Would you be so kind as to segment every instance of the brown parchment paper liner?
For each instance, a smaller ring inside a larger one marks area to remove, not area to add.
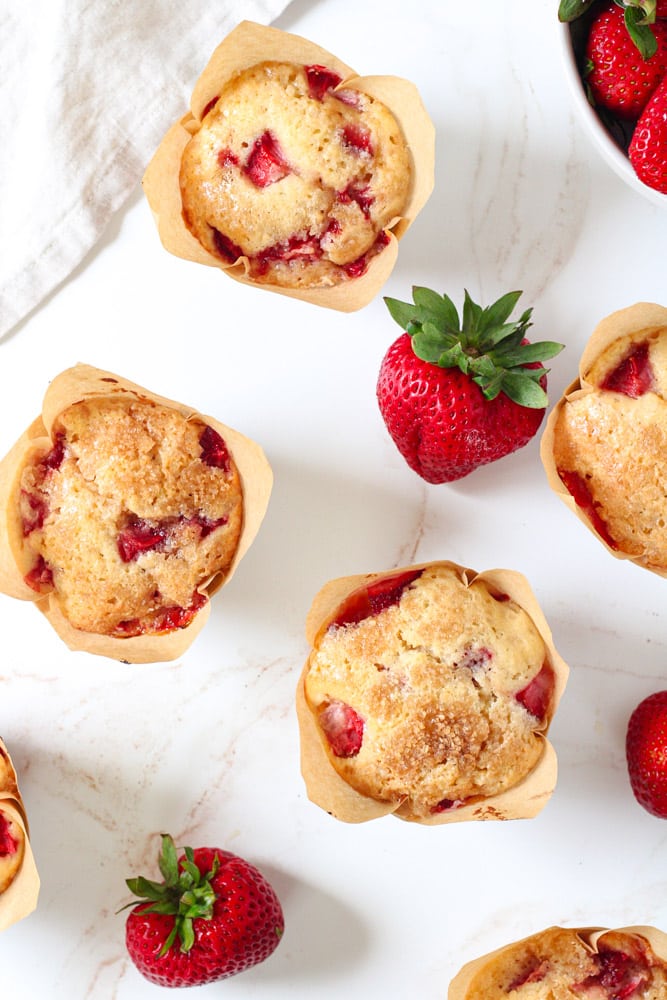
[[[501,947],[464,965],[449,985],[447,1000],[467,1000],[468,992],[478,974],[490,963],[495,963],[503,954],[552,930],[574,930],[585,948],[591,953],[597,953],[601,937],[610,931],[640,936],[646,939],[657,957],[667,962],[667,934],[653,927],[637,925],[611,929],[595,927],[581,928],[570,928],[552,927],[538,933]]]
[[[40,882],[29,838],[29,827],[24,805],[20,794],[16,772],[5,743],[0,738],[0,808],[21,827],[25,836],[24,856],[20,869],[10,886],[0,896],[0,932],[35,910],[39,892]]]
[[[378,580],[414,569],[443,566],[456,570],[466,586],[480,578],[498,592],[506,594],[525,610],[536,626],[545,644],[549,661],[554,671],[555,685],[551,716],[534,730],[543,741],[543,752],[532,771],[517,785],[495,796],[426,818],[401,814],[401,803],[380,801],[362,794],[348,784],[336,771],[330,762],[321,731],[306,701],[305,685],[310,659],[305,664],[297,686],[296,709],[301,741],[301,771],[310,800],[341,821],[359,823],[390,814],[408,821],[429,825],[476,820],[532,818],[543,808],[555,788],[557,773],[556,753],[545,736],[566,684],[569,668],[555,648],[549,626],[526,578],[514,570],[495,569],[480,573],[445,560],[427,562],[380,572],[343,577],[330,581],[316,594],[306,620],[306,639],[313,646],[320,630],[328,624],[346,597],[354,591]]]
[[[52,594],[39,595],[25,583],[24,577],[31,566],[24,564],[20,517],[15,497],[22,470],[26,463],[49,449],[54,422],[67,407],[81,400],[127,395],[177,410],[188,419],[199,419],[213,427],[224,439],[238,469],[243,493],[243,525],[236,553],[226,575],[218,574],[200,588],[211,596],[230,579],[257,534],[267,508],[273,480],[271,468],[260,446],[233,429],[180,403],[158,395],[117,375],[83,364],[78,364],[57,376],[51,383],[44,398],[42,413],[24,433],[0,464],[0,591],[17,598],[34,602],[69,648],[133,663],[159,662],[176,659],[189,647],[204,625],[210,613],[209,600],[186,627],[161,635],[149,634],[124,638],[85,632],[72,627],[60,610]]]
[[[616,340],[643,332],[647,333],[667,326],[667,308],[657,304],[640,302],[610,314],[597,325],[585,347],[579,363],[579,375],[568,387],[549,415],[540,442],[540,454],[550,487],[566,505],[615,558],[630,561],[663,577],[667,576],[667,567],[657,567],[646,563],[641,556],[632,555],[610,547],[605,540],[596,530],[583,509],[579,507],[559,476],[554,458],[554,439],[555,427],[562,409],[570,401],[586,395],[596,389],[587,378],[595,360]]]
[[[399,241],[428,199],[434,186],[435,130],[414,84],[396,76],[359,76],[338,58],[318,45],[299,36],[244,20],[217,47],[194,87],[189,111],[169,129],[149,164],[143,179],[143,188],[156,222],[162,244],[170,253],[188,260],[219,268],[237,281],[340,311],[354,311],[369,303],[387,279],[396,261]],[[402,216],[387,227],[390,243],[371,259],[366,274],[332,287],[308,289],[290,288],[252,280],[247,274],[247,257],[228,264],[206,250],[184,225],[179,182],[180,162],[185,145],[201,125],[202,112],[219,91],[223,83],[235,73],[266,60],[325,65],[343,78],[337,89],[354,88],[384,103],[393,114],[402,130],[410,152],[412,172],[412,188]]]

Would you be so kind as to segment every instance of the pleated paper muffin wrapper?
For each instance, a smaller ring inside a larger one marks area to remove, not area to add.
[[[203,627],[210,613],[210,599],[205,603],[187,626],[162,634],[145,634],[128,637],[118,637],[87,632],[74,628],[64,616],[53,593],[38,594],[25,583],[24,577],[30,566],[26,564],[22,544],[22,528],[16,496],[22,470],[32,458],[38,458],[51,447],[54,424],[61,413],[75,403],[93,398],[117,398],[123,396],[145,400],[178,411],[187,419],[198,419],[214,428],[223,438],[239,472],[243,496],[243,524],[236,552],[227,572],[215,576],[197,589],[210,597],[230,579],[256,536],[267,509],[273,481],[271,468],[260,446],[235,430],[178,402],[158,395],[120,376],[83,364],[79,364],[58,375],[51,383],[44,398],[42,413],[24,433],[0,464],[0,515],[5,520],[0,526],[0,591],[17,598],[34,602],[69,648],[132,663],[162,662],[176,659],[186,651]]]
[[[27,825],[23,813],[11,798],[0,799],[0,807],[23,831],[25,836],[24,853],[21,865],[12,882],[0,895],[0,932],[29,915],[36,907],[39,895],[40,881],[28,834]]]
[[[514,601],[529,615],[545,644],[548,660],[554,672],[555,683],[550,715],[534,730],[543,743],[542,753],[532,770],[516,785],[499,794],[427,817],[415,817],[401,812],[401,801],[381,801],[358,792],[340,776],[331,764],[324,736],[306,699],[305,684],[310,664],[310,656],[305,665],[297,686],[296,709],[301,741],[301,771],[309,799],[339,820],[350,823],[359,823],[392,814],[399,818],[424,825],[434,825],[475,820],[498,820],[530,818],[538,814],[546,804],[557,783],[557,754],[545,736],[566,685],[569,669],[555,648],[550,628],[526,578],[515,570],[495,569],[480,573],[448,561],[432,561],[380,572],[343,577],[328,582],[315,596],[306,620],[306,637],[311,647],[315,645],[318,635],[336,616],[336,612],[351,593],[376,581],[412,570],[440,566],[454,569],[468,587],[475,579],[485,581],[495,592],[505,594]]]
[[[188,112],[167,132],[146,170],[142,186],[155,218],[162,245],[175,256],[221,269],[237,281],[330,308],[347,312],[359,309],[371,301],[388,278],[396,262],[399,241],[429,198],[434,184],[435,130],[414,84],[397,76],[361,76],[328,51],[302,37],[244,20],[217,47],[194,87]],[[183,221],[179,174],[183,151],[190,138],[200,128],[204,110],[218,94],[223,84],[236,73],[264,61],[277,61],[305,65],[324,65],[343,78],[337,89],[353,88],[381,101],[394,116],[403,132],[412,160],[412,188],[402,215],[385,228],[390,242],[382,251],[371,258],[365,274],[330,287],[308,288],[288,288],[265,282],[256,282],[248,275],[248,260],[243,256],[230,265],[207,251],[190,232]]]
[[[558,927],[553,927],[515,942],[510,943],[465,964],[450,983],[446,1000],[467,1000],[468,993],[477,977],[488,964],[497,962],[503,955],[551,930],[569,929]],[[667,962],[667,934],[653,927],[637,925],[611,929],[596,927],[573,928],[584,947],[592,954],[598,952],[601,938],[609,932],[636,935],[646,939],[655,955],[662,961]]]
[[[610,314],[599,323],[586,344],[579,363],[578,376],[568,387],[549,415],[540,442],[540,455],[550,487],[565,504],[614,557],[621,560],[628,560],[660,576],[667,577],[667,567],[659,567],[648,564],[641,556],[628,553],[610,546],[603,536],[597,531],[586,513],[577,503],[560,478],[554,457],[554,444],[555,428],[562,410],[569,401],[581,398],[597,390],[587,377],[596,359],[617,340],[646,331],[647,333],[667,326],[667,308],[657,304],[641,302]]]
[[[39,890],[39,878],[29,840],[29,827],[24,804],[19,790],[17,774],[6,744],[0,738],[0,809],[21,827],[25,837],[24,857],[19,871],[12,882],[4,892],[0,893],[0,931],[28,915],[36,906]]]
[[[0,737],[0,806],[6,801],[10,803],[21,813],[26,831],[28,831],[28,821],[26,812],[19,788],[17,773],[6,745]]]

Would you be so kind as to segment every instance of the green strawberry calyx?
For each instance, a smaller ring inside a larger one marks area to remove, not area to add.
[[[657,0],[614,0],[617,6],[623,9],[625,26],[635,46],[645,61],[649,59],[657,52],[657,40],[651,26],[656,20]],[[558,11],[558,19],[564,23],[569,23],[575,20],[585,13],[597,0],[560,0]]]
[[[193,924],[194,919],[211,919],[217,896],[210,882],[219,870],[219,857],[215,856],[211,870],[205,874],[201,873],[194,861],[194,854],[190,847],[183,848],[184,857],[179,864],[176,848],[171,835],[163,834],[161,851],[158,862],[164,882],[157,882],[141,876],[125,880],[129,890],[143,902],[149,904],[142,909],[143,913],[156,913],[174,916],[174,925],[158,954],[162,958],[178,939],[181,951],[185,953],[191,949],[195,939]],[[127,906],[138,905],[134,901]]]
[[[518,291],[509,292],[485,309],[473,301],[466,289],[461,320],[453,301],[445,294],[441,295],[431,289],[415,286],[413,290],[413,304],[386,297],[384,301],[393,319],[410,335],[413,352],[421,360],[443,368],[458,368],[478,385],[487,400],[492,400],[502,392],[518,405],[533,409],[545,408],[548,402],[546,393],[540,382],[547,372],[542,363],[555,356],[563,349],[563,345],[555,342],[523,343],[526,331],[531,324],[532,309],[525,310],[518,321],[507,322],[522,292]]]

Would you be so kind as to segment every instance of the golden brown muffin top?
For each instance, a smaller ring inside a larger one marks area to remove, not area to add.
[[[506,595],[495,594],[479,577],[467,586],[454,569],[442,565],[409,571],[353,593],[316,638],[305,677],[305,698],[317,721],[331,766],[356,790],[377,800],[399,802],[404,813],[421,818],[501,792],[517,784],[535,765],[542,751],[542,739],[536,733],[550,716],[554,678],[543,639],[528,614]]]
[[[239,474],[220,434],[199,419],[188,419],[178,411],[147,400],[97,398],[76,403],[64,411],[56,425],[52,450],[22,470],[20,504],[25,545],[33,554],[33,569],[26,580],[40,592],[54,591],[63,613],[75,629],[124,636],[185,626],[207,598],[202,589],[210,579],[229,570],[237,546],[243,519],[243,499]]]
[[[394,223],[404,210],[412,184],[410,156],[401,130],[390,111],[378,100],[358,90],[336,88],[341,78],[325,67],[266,61],[238,72],[223,87],[181,156],[180,184],[184,222],[196,238],[212,254],[231,264],[241,256],[248,257],[252,279],[292,287],[332,285],[363,273],[371,256],[387,244],[382,230]]]

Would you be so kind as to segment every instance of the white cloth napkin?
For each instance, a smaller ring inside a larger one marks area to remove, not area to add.
[[[0,340],[72,272],[98,239],[114,212],[128,199],[168,126],[187,109],[192,86],[216,45],[242,19],[268,24],[288,5],[289,0],[0,0],[0,102],[3,130],[0,164]]]

